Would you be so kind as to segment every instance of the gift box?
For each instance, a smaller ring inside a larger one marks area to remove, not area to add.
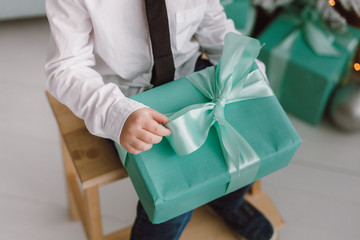
[[[129,175],[141,202],[150,219],[154,223],[160,223],[175,217],[242,187],[286,166],[300,144],[301,140],[275,97],[263,75],[254,61],[260,49],[260,44],[257,40],[244,36],[230,33],[225,36],[225,48],[219,64],[132,97],[135,100],[141,102],[158,111],[169,116],[170,121],[166,126],[171,129],[172,133],[170,137],[164,139],[149,150],[136,155],[128,153],[120,145],[116,144],[120,157]]]
[[[245,35],[249,35],[251,34],[254,27],[255,22],[256,18],[256,10],[254,6],[250,3],[250,0],[221,0],[220,2],[224,8],[225,14],[226,12],[227,17],[233,20],[235,25],[235,28]]]
[[[273,21],[270,25],[259,37],[260,42],[265,44],[258,58],[263,61],[267,66],[267,73],[270,84],[284,109],[289,113],[311,124],[316,125],[320,122],[329,99],[329,98],[335,87],[342,79],[346,78],[350,66],[350,62],[359,42],[360,34],[360,30],[349,26],[344,33],[336,33],[332,32],[325,26],[317,12],[307,9],[300,12],[285,13]]]

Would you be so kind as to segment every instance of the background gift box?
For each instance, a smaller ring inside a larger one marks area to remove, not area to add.
[[[227,17],[233,20],[235,25],[235,28],[243,34],[246,35],[251,35],[251,34],[253,30],[256,18],[256,9],[249,0],[221,0],[220,2],[223,6]]]
[[[329,98],[334,88],[342,79],[346,77],[350,66],[350,62],[354,54],[358,44],[360,36],[360,30],[347,25],[345,32],[341,33],[335,33],[331,31],[323,24],[316,11],[307,10],[301,12],[293,13],[286,13],[278,17],[258,38],[264,45],[259,57],[267,66],[267,72],[270,83],[280,102],[286,111],[303,120],[314,125],[318,124],[322,117]]]

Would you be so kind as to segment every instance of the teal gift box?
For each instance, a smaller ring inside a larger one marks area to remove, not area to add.
[[[224,8],[225,14],[226,12],[227,17],[233,20],[235,25],[235,28],[245,35],[251,35],[252,31],[253,30],[256,18],[256,11],[255,7],[251,4],[250,0],[221,0],[220,2]]]
[[[259,37],[260,42],[265,44],[258,58],[267,65],[267,74],[271,85],[285,111],[311,124],[316,125],[320,122],[329,99],[336,86],[345,78],[350,67],[350,63],[358,44],[360,36],[360,32],[358,29],[348,26],[344,33],[333,33],[323,24],[316,12],[307,9],[301,12],[289,13],[283,14],[273,21],[270,25]]]
[[[128,153],[120,145],[116,144],[120,157],[128,173],[141,202],[150,219],[154,223],[161,223],[209,202],[282,168],[288,164],[301,142],[300,138],[293,127],[254,61],[260,49],[260,44],[257,40],[229,32],[225,38],[225,45],[223,54],[219,64],[132,97],[135,100],[141,102],[158,111],[169,116],[170,121],[166,126],[171,129],[172,133],[170,137],[164,139],[149,150],[136,155]]]

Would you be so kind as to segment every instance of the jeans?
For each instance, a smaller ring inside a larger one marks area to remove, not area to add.
[[[172,219],[162,223],[158,224],[153,224],[151,223],[140,202],[138,202],[137,211],[137,215],[132,229],[131,236],[131,240],[178,240],[182,232],[190,220],[193,213],[193,211],[190,211]],[[251,186],[252,185],[248,185],[236,191],[219,198],[207,204],[209,205],[217,210],[217,212],[222,211],[231,211],[236,209],[239,207],[243,200],[244,195]]]
[[[137,213],[135,221],[132,229],[131,236],[131,240],[178,240],[182,232],[190,220],[193,213],[193,210],[167,221],[159,224],[152,224],[148,218],[148,217],[139,200],[137,208]],[[251,185],[248,185],[232,193],[228,194],[213,201],[207,204],[218,211],[230,211],[234,210],[238,208],[242,202],[245,194]],[[203,69],[212,65],[208,60],[204,60],[199,57],[196,63],[195,72]]]

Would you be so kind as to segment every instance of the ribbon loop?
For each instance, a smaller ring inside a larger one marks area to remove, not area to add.
[[[258,67],[251,71],[252,67],[261,47],[259,41],[255,39],[233,33],[228,33],[225,37],[225,43],[222,57],[219,62],[219,65],[202,70],[187,77],[188,81],[193,85],[205,96],[209,98],[210,102],[203,104],[196,104],[183,109],[169,117],[170,122],[166,125],[173,133],[167,138],[174,149],[179,155],[183,155],[188,154],[200,148],[207,138],[210,128],[215,124],[222,150],[224,158],[227,164],[230,176],[230,182],[227,189],[227,193],[233,191],[246,179],[248,183],[254,180],[260,165],[260,159],[252,148],[241,135],[226,121],[224,110],[226,104],[243,101],[256,98],[268,97],[273,95]],[[240,170],[247,167],[247,174],[240,175]]]

